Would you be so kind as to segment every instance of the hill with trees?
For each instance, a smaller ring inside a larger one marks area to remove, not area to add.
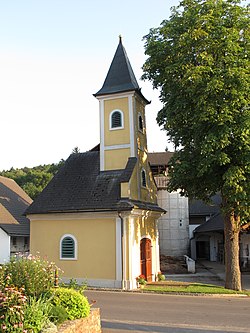
[[[18,169],[12,168],[9,170],[0,172],[0,176],[8,177],[16,181],[17,184],[33,199],[35,199],[37,195],[41,192],[63,164],[65,163],[63,159],[58,163],[36,166],[31,168],[27,167],[22,168]]]

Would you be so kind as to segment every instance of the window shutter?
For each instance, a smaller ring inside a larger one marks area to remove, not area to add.
[[[112,115],[111,122],[111,127],[113,128],[122,127],[122,117],[120,112],[119,111],[115,111]]]
[[[75,244],[74,240],[70,237],[66,237],[62,240],[61,247],[61,257],[64,258],[75,258]]]
[[[144,187],[146,187],[146,175],[145,170],[143,170],[141,171],[142,185]]]

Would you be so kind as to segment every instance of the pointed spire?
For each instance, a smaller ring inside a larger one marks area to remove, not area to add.
[[[114,56],[104,83],[102,87],[94,96],[99,96],[103,95],[129,91],[137,91],[141,95],[140,89],[133,71],[125,49],[122,43],[122,38],[120,34],[119,39],[119,43]],[[147,101],[147,100],[143,97]]]

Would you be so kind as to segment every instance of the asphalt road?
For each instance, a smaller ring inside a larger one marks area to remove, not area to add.
[[[90,302],[95,302],[92,307],[97,307],[101,309],[101,316],[103,333],[126,333],[130,332],[139,333],[143,332],[160,333],[211,333],[222,332],[226,333],[237,332],[239,333],[246,332],[250,333],[250,297],[194,296],[170,295],[166,295],[139,293],[99,291],[84,291]]]

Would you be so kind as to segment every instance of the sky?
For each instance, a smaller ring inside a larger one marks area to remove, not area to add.
[[[93,95],[101,88],[118,45],[120,34],[143,95],[152,102],[146,109],[146,117],[148,148],[150,152],[164,151],[167,145],[171,151],[165,132],[160,129],[155,120],[158,112],[161,108],[158,91],[153,90],[151,83],[140,80],[142,73],[141,67],[145,61],[143,36],[147,34],[151,28],[160,26],[161,22],[169,17],[171,7],[178,5],[179,0],[140,0],[136,1],[88,0],[0,0],[0,167],[0,171],[13,168],[31,167],[51,163],[57,163],[70,155],[74,147],[79,147],[81,152],[88,151],[100,142],[99,118],[99,102]]]

